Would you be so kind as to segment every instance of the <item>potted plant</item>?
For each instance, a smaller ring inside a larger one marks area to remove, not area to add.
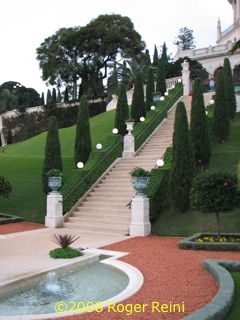
[[[56,191],[62,187],[62,172],[58,169],[52,169],[47,172],[48,179],[48,186],[53,190],[51,191]]]
[[[132,181],[134,189],[139,193],[137,194],[143,194],[146,188],[147,188],[149,176],[150,176],[150,172],[141,167],[135,167],[130,173],[130,174],[132,177]]]

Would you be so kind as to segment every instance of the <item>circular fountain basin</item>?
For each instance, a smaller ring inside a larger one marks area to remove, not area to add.
[[[115,258],[112,251],[100,250],[86,250],[86,255],[75,259],[79,261],[72,262],[67,266],[50,271],[27,280],[26,279],[19,282],[12,283],[9,287],[5,286],[0,291],[0,319],[24,319],[42,319],[52,317],[57,317],[72,314],[73,312],[68,313],[74,302],[77,304],[81,301],[81,306],[91,303],[93,305],[100,302],[101,306],[106,307],[109,301],[117,303],[127,298],[139,290],[143,282],[143,277],[139,270],[123,262],[116,260],[116,257],[126,254],[114,252]],[[64,312],[56,313],[56,304],[62,300],[65,304]],[[106,255],[108,258],[101,261],[98,260],[101,255]],[[81,310],[81,315],[85,310]],[[77,309],[74,315],[79,311]]]

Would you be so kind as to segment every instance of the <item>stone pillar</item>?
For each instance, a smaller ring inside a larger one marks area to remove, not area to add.
[[[63,204],[62,206],[63,199],[62,195],[58,192],[57,191],[53,191],[47,195],[47,214],[45,218],[45,226],[47,227],[54,228],[58,228],[63,226]]]
[[[184,95],[189,95],[190,91],[190,77],[189,64],[185,59],[184,62],[182,64],[182,75],[183,91],[183,95],[186,96]]]
[[[134,122],[127,122],[126,125],[127,125],[128,135],[127,133],[124,137],[124,142],[123,149],[122,158],[131,158],[135,156],[135,139],[132,133]]]
[[[131,217],[130,232],[130,236],[146,236],[150,235],[151,231],[151,225],[149,219],[149,198],[144,195],[140,194],[139,195],[135,195],[132,200],[131,209]]]

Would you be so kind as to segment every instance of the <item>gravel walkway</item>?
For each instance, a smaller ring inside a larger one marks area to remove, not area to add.
[[[217,291],[217,287],[211,276],[206,272],[202,270],[202,263],[206,258],[217,259],[229,259],[240,260],[240,252],[214,252],[204,251],[182,250],[178,249],[177,244],[181,238],[173,237],[163,237],[151,236],[146,238],[138,237],[107,246],[103,249],[123,251],[130,253],[120,259],[138,268],[144,274],[144,283],[140,291],[130,298],[124,301],[124,305],[129,304],[133,306],[139,304],[147,304],[143,313],[134,311],[128,316],[125,311],[121,312],[116,312],[107,310],[97,313],[90,313],[81,315],[63,316],[60,320],[74,320],[78,319],[83,320],[102,320],[124,320],[128,319],[135,320],[147,320],[162,319],[173,320],[182,319],[184,315],[189,314],[196,310],[210,301]],[[171,305],[176,304],[184,305],[184,311],[178,312],[164,312],[159,310],[163,303],[167,304],[169,309]],[[6,230],[11,227],[13,232],[14,224],[16,228],[18,223],[4,226]],[[159,312],[156,307],[153,311],[152,306],[158,306]]]

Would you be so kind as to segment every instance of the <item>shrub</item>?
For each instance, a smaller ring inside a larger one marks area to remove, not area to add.
[[[82,255],[84,254],[80,251],[76,249],[69,247],[65,248],[57,248],[50,250],[49,254],[50,256],[51,257],[57,259],[63,259],[74,258]]]
[[[8,198],[11,192],[12,192],[12,188],[10,183],[2,176],[0,176],[0,196],[5,197],[3,198]]]
[[[55,234],[54,237],[54,242],[60,246],[62,248],[66,248],[68,247],[78,239],[79,237],[75,235],[67,234],[62,234],[64,235],[59,234]]]

